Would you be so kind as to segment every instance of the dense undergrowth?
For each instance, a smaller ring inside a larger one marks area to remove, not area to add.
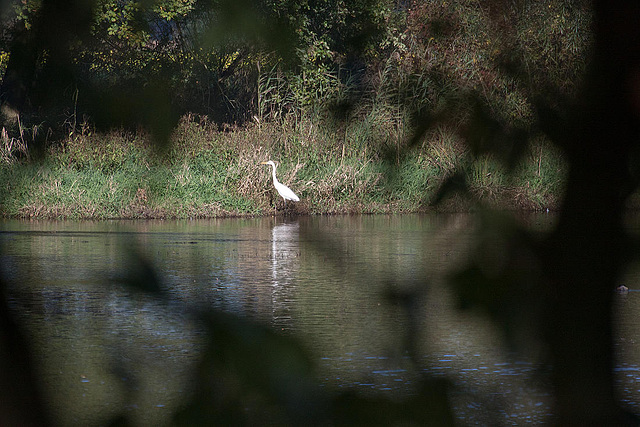
[[[553,109],[569,107],[581,89],[592,40],[590,2],[555,0],[534,5],[520,2],[493,4],[462,0],[447,2],[347,2],[338,10],[326,2],[249,2],[246,7],[254,12],[252,31],[234,20],[234,3],[176,2],[169,0],[147,4],[105,0],[89,15],[56,14],[35,1],[26,1],[2,19],[10,30],[0,38],[1,110],[0,165],[0,214],[10,217],[47,218],[153,218],[263,215],[285,210],[271,184],[269,170],[259,162],[270,159],[280,163],[277,176],[303,199],[286,211],[307,214],[416,212],[429,209],[468,210],[480,203],[511,209],[552,209],[562,196],[565,168],[552,130],[543,123]],[[52,28],[68,30],[67,38],[47,35]],[[26,45],[16,48],[24,36]]]
[[[399,139],[381,145],[364,139],[357,125],[340,132],[329,132],[310,122],[279,122],[220,129],[205,118],[185,116],[173,135],[171,145],[164,152],[155,149],[143,132],[112,131],[105,133],[83,132],[51,146],[44,156],[28,159],[18,140],[3,136],[0,197],[2,216],[25,218],[193,218],[284,214],[397,213],[431,210],[469,210],[479,203],[509,209],[545,209],[554,207],[561,192],[564,170],[561,157],[542,141],[535,143],[514,173],[507,174],[499,163],[490,156],[472,157],[458,135],[444,127],[428,132],[421,143],[409,151],[396,152],[387,148],[393,144],[400,144],[404,135],[395,135]],[[443,181],[457,170],[463,170],[470,189],[447,198],[436,206],[431,205]],[[293,189],[301,198],[300,203],[285,205],[272,186],[269,168],[259,163],[271,158],[279,163],[278,179]]]

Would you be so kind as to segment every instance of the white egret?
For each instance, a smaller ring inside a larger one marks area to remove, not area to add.
[[[277,191],[284,200],[286,205],[286,200],[299,201],[299,197],[289,188],[285,185],[279,182],[276,177],[276,164],[270,160],[266,162],[261,162],[261,164],[270,165],[272,166],[273,184]]]

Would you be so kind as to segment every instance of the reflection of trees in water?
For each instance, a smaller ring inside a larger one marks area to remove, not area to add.
[[[272,320],[273,327],[277,330],[286,330],[291,329],[292,310],[296,284],[294,280],[299,266],[299,257],[300,253],[299,240],[299,222],[287,222],[273,226],[272,232],[271,271],[271,286],[272,308],[273,315]]]
[[[164,305],[151,294],[135,294],[115,286],[99,286],[93,283],[89,291],[86,286],[61,286],[45,281],[44,286],[21,289],[19,285],[10,290],[10,305],[11,312],[19,312],[22,324],[34,348],[34,363],[39,369],[38,381],[47,399],[47,405],[56,422],[62,425],[80,424],[87,425],[100,425],[118,416],[122,408],[128,408],[131,417],[143,424],[162,423],[163,414],[145,409],[159,406],[175,412],[184,398],[184,390],[188,389],[188,377],[197,362],[197,334],[193,324],[185,321],[184,315]]]

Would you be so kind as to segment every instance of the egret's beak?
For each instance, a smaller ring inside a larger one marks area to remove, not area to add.
[[[267,164],[267,162],[261,162],[260,164],[265,165],[263,164]]]

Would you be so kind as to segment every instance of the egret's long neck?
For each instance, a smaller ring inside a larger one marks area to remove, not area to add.
[[[274,164],[272,168],[272,172],[273,180],[274,183],[277,183],[278,181],[276,177],[276,165]]]

